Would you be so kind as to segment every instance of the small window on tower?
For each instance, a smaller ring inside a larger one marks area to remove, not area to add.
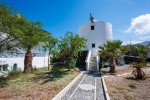
[[[94,30],[94,26],[91,26],[91,30]]]
[[[95,43],[93,43],[92,46],[92,48],[95,48]]]

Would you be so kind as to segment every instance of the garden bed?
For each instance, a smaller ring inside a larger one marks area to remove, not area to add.
[[[110,96],[111,100],[150,100],[150,67],[143,68],[143,69],[146,74],[146,79],[144,80],[138,80],[133,78],[133,75],[129,74],[132,72],[133,68],[127,67],[129,68],[123,67],[118,67],[120,68],[116,68],[116,69],[118,73],[115,75],[111,75],[113,76],[108,75],[104,76],[104,77],[108,91],[108,92]],[[123,74],[125,73],[130,73],[128,74]]]
[[[35,70],[33,74],[21,74],[13,76],[11,76],[5,79],[1,79],[0,82],[0,100],[19,100],[23,99],[30,100],[30,99],[47,100],[49,99],[50,100],[58,93],[68,84],[79,74],[79,72],[75,70],[68,70],[68,69],[56,66],[49,70],[48,72],[47,68]]]

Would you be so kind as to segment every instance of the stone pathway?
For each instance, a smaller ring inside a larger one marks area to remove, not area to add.
[[[97,73],[99,72],[86,72],[88,73],[84,73],[74,84],[65,94],[66,95],[62,96],[61,100],[105,100],[104,93],[103,91],[101,78],[100,74]]]

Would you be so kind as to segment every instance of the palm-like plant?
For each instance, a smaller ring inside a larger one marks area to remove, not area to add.
[[[136,47],[138,54],[138,55],[142,60],[142,62],[146,64],[146,60],[148,52],[150,51],[149,44],[147,45],[137,45]]]
[[[143,72],[141,68],[145,67],[145,64],[141,62],[142,63],[138,63],[134,62],[134,64],[133,62],[131,66],[134,68],[137,68],[133,70],[132,73],[135,77],[135,78],[140,79],[144,79],[146,76],[144,72],[144,70]]]
[[[137,69],[133,70],[132,74],[136,77],[134,78],[141,79],[142,79],[146,77],[145,72],[144,74],[144,70],[143,72],[141,68],[145,67],[146,65],[146,58],[149,51],[150,51],[149,46],[149,45],[144,46],[146,45],[136,45],[136,48],[138,52],[139,57],[142,59],[142,62],[138,63],[136,62],[132,63],[132,67],[136,68]]]
[[[115,73],[115,57],[116,57],[121,55],[121,47],[122,41],[118,40],[114,40],[112,41],[108,41],[101,46],[99,46],[99,50],[100,48],[99,52],[99,56],[103,58],[108,57],[110,58],[109,67],[110,65],[110,71],[111,73]]]

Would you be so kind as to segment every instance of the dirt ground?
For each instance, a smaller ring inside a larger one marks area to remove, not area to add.
[[[117,73],[116,75],[110,75],[107,73],[104,77],[108,91],[108,92],[110,96],[111,100],[150,100],[150,67],[143,68],[143,69],[146,74],[146,79],[144,80],[138,80],[133,78],[133,75],[129,74],[123,74],[126,73],[131,73],[133,69],[134,68],[126,67],[128,68],[124,67],[118,67],[117,69],[116,67]],[[109,70],[107,69],[102,69],[106,72]]]
[[[49,71],[45,70],[41,69],[43,70],[37,71],[37,73],[26,75],[21,75],[15,78],[9,78],[5,81],[7,81],[5,85],[1,85],[0,90],[0,100],[50,100],[58,93],[68,84],[79,74],[79,72],[74,70],[61,69],[56,69]],[[2,82],[1,80],[1,84],[6,82]]]

